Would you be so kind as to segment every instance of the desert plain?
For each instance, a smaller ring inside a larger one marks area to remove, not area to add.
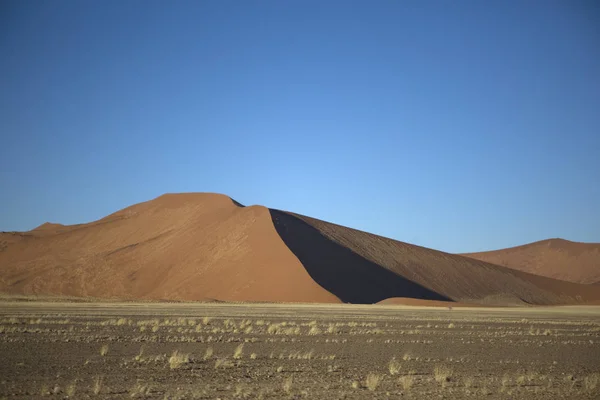
[[[537,307],[427,307],[394,305],[178,303],[134,303],[18,301],[11,300],[0,303],[0,399],[76,398],[145,399],[433,399],[489,398],[494,399],[596,399],[600,397],[600,308],[591,306]]]

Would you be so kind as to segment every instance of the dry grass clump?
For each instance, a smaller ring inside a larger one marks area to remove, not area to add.
[[[98,395],[101,391],[103,384],[103,377],[101,376],[96,376],[94,379],[93,387],[92,388],[92,392],[96,395]]]
[[[234,351],[233,358],[236,359],[241,359],[243,355],[243,348],[244,344],[242,343],[238,345]]]
[[[411,375],[406,375],[399,378],[399,381],[405,391],[409,391],[412,387],[414,383],[414,377]]]
[[[75,380],[68,385],[67,385],[65,389],[65,394],[66,392],[67,396],[72,397],[74,396],[76,392],[77,380]]]
[[[382,376],[374,373],[369,373],[366,378],[365,383],[365,385],[369,391],[375,391],[382,379]]]
[[[585,377],[583,381],[585,387],[587,391],[591,392],[595,390],[598,386],[600,381],[600,373],[594,373]]]
[[[203,355],[203,360],[205,360],[205,361],[211,358],[213,354],[213,349],[212,347],[208,347],[205,352],[204,357]]]
[[[171,369],[175,369],[180,367],[182,365],[190,362],[189,354],[181,353],[177,350],[175,350],[172,354],[168,361]]]
[[[309,330],[308,333],[308,335],[318,335],[322,333],[322,330],[316,325],[312,325]]]
[[[388,364],[388,368],[391,375],[394,375],[399,373],[401,369],[401,365],[399,361],[397,361],[395,357],[393,357]]]
[[[446,386],[444,385],[451,380],[452,375],[452,371],[448,366],[442,365],[437,365],[434,369],[434,377],[437,382],[442,384],[442,386]]]
[[[109,348],[109,345],[107,344],[103,344],[100,349],[100,354],[101,356],[105,356],[108,352]]]
[[[293,380],[292,376],[288,376],[284,381],[282,387],[283,385],[283,391],[289,395],[290,395],[292,390]]]
[[[144,397],[150,394],[151,390],[150,385],[139,380],[138,380],[134,386],[130,389],[129,394],[130,392],[130,397],[134,398],[135,397]]]

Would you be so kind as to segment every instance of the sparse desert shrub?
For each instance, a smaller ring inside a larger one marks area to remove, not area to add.
[[[590,392],[592,392],[597,388],[600,381],[600,373],[594,373],[589,375],[584,378],[584,385],[586,389]]]
[[[207,360],[211,358],[213,354],[213,348],[209,346],[206,350],[204,355],[203,358],[205,360]]]
[[[254,360],[255,359],[257,358],[257,354],[256,353],[252,353],[250,356],[250,358]]]
[[[468,389],[472,387],[473,385],[473,378],[471,377],[465,377],[463,381],[463,383],[466,389]]]
[[[369,373],[366,378],[365,383],[366,388],[371,391],[375,391],[381,381],[382,377],[380,375],[373,373]]]
[[[108,352],[109,348],[109,345],[107,344],[103,344],[100,349],[100,354],[101,356],[105,356]]]
[[[150,394],[151,393],[151,389],[149,385],[149,384],[143,382],[139,380],[138,380],[134,386],[130,389],[129,393],[132,398],[140,396],[146,396]]]
[[[351,385],[353,389],[359,389],[361,386],[359,381],[354,380]]]
[[[96,376],[94,379],[92,390],[95,395],[97,395],[101,392],[103,384],[103,377],[101,376]]]
[[[293,383],[293,379],[292,376],[290,376],[286,378],[283,383],[283,389],[288,395],[291,394],[292,387]]]
[[[394,375],[399,373],[401,369],[401,365],[399,361],[397,361],[395,357],[393,357],[388,364],[388,368],[391,375]]]
[[[67,385],[65,389],[65,394],[66,392],[67,396],[72,397],[74,396],[76,392],[77,380],[75,380],[68,385]]]
[[[454,323],[450,323],[448,326],[448,328],[454,328],[455,327]]]
[[[524,386],[527,380],[526,376],[522,375],[517,378],[516,383],[520,386]]]
[[[190,362],[189,354],[181,353],[177,350],[175,350],[172,354],[168,361],[171,369],[175,369],[180,367],[182,365]]]
[[[399,381],[405,391],[409,391],[412,387],[414,383],[414,377],[410,375],[406,375],[399,378]]]
[[[402,358],[403,358],[404,361],[409,361],[413,359],[412,353],[408,352],[404,354]]]
[[[448,367],[444,365],[437,365],[434,369],[434,377],[437,382],[442,384],[442,386],[446,386],[444,385],[451,380],[452,372],[452,370]]]
[[[322,330],[316,325],[312,325],[309,330],[308,333],[308,335],[318,335],[322,333]]]
[[[242,357],[243,353],[243,348],[244,344],[242,343],[238,345],[234,351],[233,359],[239,359]]]
[[[280,366],[275,370],[279,373],[283,372],[283,366]]]

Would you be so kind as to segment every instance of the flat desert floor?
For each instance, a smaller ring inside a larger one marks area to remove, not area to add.
[[[147,399],[331,399],[443,398],[600,399],[600,307],[516,308],[425,308],[395,306],[144,303],[67,303],[0,301],[0,399],[74,398]]]

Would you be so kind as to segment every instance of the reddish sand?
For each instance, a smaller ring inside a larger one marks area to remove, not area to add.
[[[267,209],[259,206],[240,208],[227,196],[213,194],[168,194],[151,201],[132,206],[93,223],[71,226],[47,224],[22,234],[1,234],[0,243],[5,243],[4,251],[0,251],[0,291],[11,294],[82,296],[102,298],[202,300],[206,299],[260,301],[339,302],[337,298],[316,284],[278,236],[273,226]]]
[[[0,292],[18,295],[46,295],[122,299],[254,301],[290,302],[344,302],[359,303],[396,302],[395,298],[409,298],[435,302],[451,301],[468,304],[505,305],[528,304],[571,304],[600,300],[598,286],[576,284],[533,275],[484,262],[400,242],[311,218],[259,206],[243,207],[225,195],[197,193],[193,194],[170,194],[129,207],[93,223],[76,225],[44,224],[29,232],[0,233]]]
[[[573,242],[561,239],[549,239],[521,246],[499,250],[475,253],[463,254],[465,256],[535,274],[572,282],[589,284],[600,281],[600,243],[583,243]]]
[[[600,293],[595,286],[577,284],[538,276],[461,256],[442,252],[398,241],[304,216],[271,209],[276,228],[288,246],[300,259],[316,281],[343,300],[349,296],[331,283],[353,276],[356,289],[365,291],[374,280],[372,271],[378,268],[389,274],[380,276],[377,290],[385,294],[378,298],[373,293],[372,301],[361,302],[378,302],[386,298],[403,297],[493,305],[544,304],[571,304],[600,299]],[[326,243],[321,245],[317,238],[318,235],[337,245],[337,250]],[[329,270],[331,276],[322,276],[324,270]],[[393,287],[386,287],[384,282],[393,282]],[[312,273],[311,269],[321,272],[321,276]]]

